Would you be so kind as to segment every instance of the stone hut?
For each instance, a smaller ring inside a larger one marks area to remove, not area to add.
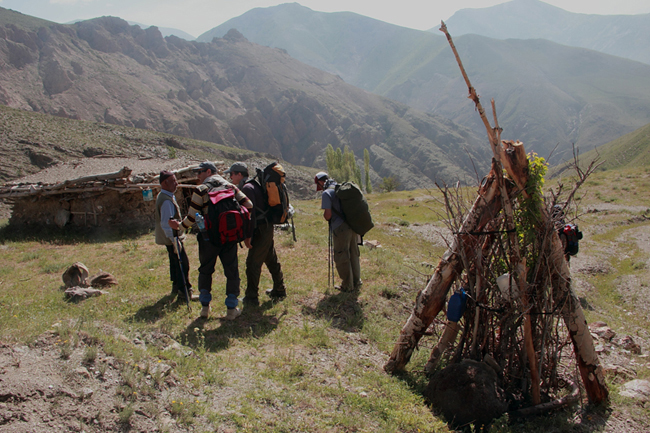
[[[17,182],[0,187],[0,200],[11,207],[9,226],[19,228],[38,226],[62,228],[68,226],[111,229],[145,229],[154,227],[154,213],[155,199],[160,190],[158,176],[159,170],[147,173],[134,174],[132,169],[124,166],[119,171],[85,176],[53,182]],[[176,174],[179,184],[176,194],[182,213],[186,213],[193,190],[198,180],[192,169],[197,165],[190,165],[176,170],[165,167]],[[222,162],[215,162],[221,172],[226,167]]]

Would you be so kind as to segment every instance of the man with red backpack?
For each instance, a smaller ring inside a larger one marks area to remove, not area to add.
[[[564,208],[559,205],[554,205],[551,211],[551,216],[564,250],[565,260],[570,263],[570,257],[576,255],[579,250],[579,240],[583,239],[583,234],[575,224],[565,222],[565,217]]]
[[[227,308],[226,320],[233,320],[241,314],[241,310],[237,308],[240,291],[240,283],[237,253],[237,242],[229,240],[224,241],[215,230],[217,222],[208,220],[211,198],[215,197],[215,192],[222,192],[226,190],[234,192],[234,199],[242,207],[253,209],[253,203],[236,187],[217,174],[217,167],[211,162],[207,161],[202,163],[195,169],[200,184],[193,193],[188,214],[180,224],[176,222],[169,222],[173,229],[182,228],[188,229],[196,223],[200,225],[204,218],[211,231],[208,240],[204,229],[197,237],[199,248],[199,259],[200,263],[198,283],[199,293],[199,300],[202,306],[200,316],[207,319],[211,311],[210,307],[212,286],[212,276],[214,272],[217,258],[219,258],[223,266],[226,279],[226,297],[225,304]],[[243,242],[250,248],[250,237],[249,228],[245,226],[246,237]]]

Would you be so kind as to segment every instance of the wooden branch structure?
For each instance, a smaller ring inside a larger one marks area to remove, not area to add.
[[[514,392],[526,395],[537,411],[574,401],[575,396],[552,403],[542,401],[542,394],[549,396],[558,388],[561,359],[568,335],[589,401],[596,404],[604,402],[609,398],[603,374],[580,303],[571,288],[571,278],[563,248],[540,190],[534,183],[528,158],[521,142],[501,141],[494,100],[492,104],[495,127],[490,125],[476,91],[470,83],[452,39],[443,21],[441,26],[455,55],[472,100],[486,128],[493,155],[491,170],[478,191],[478,195],[425,288],[418,293],[412,313],[403,327],[384,369],[390,373],[404,370],[419,342],[444,306],[451,288],[462,277],[468,287],[474,308],[468,308],[461,322],[447,324],[425,367],[426,373],[432,373],[446,350],[453,347],[456,339],[455,356],[489,360],[507,377],[528,379],[508,382]],[[495,278],[502,273],[508,283],[507,291],[502,294]],[[579,186],[590,172],[589,168],[586,173],[580,173]],[[564,321],[566,331],[560,330],[559,321]]]

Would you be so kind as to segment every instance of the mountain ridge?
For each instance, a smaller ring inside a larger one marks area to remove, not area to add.
[[[458,36],[471,33],[498,39],[534,39],[541,38],[565,45],[591,49],[608,54],[626,58],[650,65],[650,52],[647,48],[650,44],[650,14],[624,15],[604,15],[573,13],[537,0],[513,0],[508,2],[484,8],[466,8],[458,11],[445,22]],[[429,32],[436,32],[438,28],[434,27]]]
[[[641,63],[585,49],[566,46],[543,40],[500,40],[474,35],[455,36],[454,28],[449,28],[471,81],[481,96],[495,99],[499,121],[504,130],[504,138],[522,140],[529,149],[551,158],[554,164],[571,155],[571,146],[575,144],[586,150],[601,145],[650,122],[650,66]],[[466,100],[467,89],[444,35],[395,26],[351,13],[320,13],[294,3],[247,12],[201,35],[197,41],[224,33],[234,26],[255,43],[282,48],[301,61],[338,75],[351,84],[416,108],[442,116],[472,129],[477,136],[484,136],[484,128],[471,103]],[[308,41],[319,41],[317,47]]]
[[[211,43],[189,42],[173,36],[163,38],[157,27],[142,29],[118,18],[104,17],[68,26],[53,24],[30,31],[9,26],[0,27],[0,58],[7,66],[0,80],[0,102],[7,106],[59,116],[159,131],[274,155],[296,165],[324,167],[323,153],[327,143],[337,147],[349,146],[361,160],[365,147],[370,151],[373,178],[395,176],[405,189],[432,188],[435,180],[452,182],[475,178],[474,165],[483,167],[485,151],[478,138],[467,129],[437,116],[425,113],[346,84],[340,78],[296,61],[283,51],[253,44],[235,30]]]

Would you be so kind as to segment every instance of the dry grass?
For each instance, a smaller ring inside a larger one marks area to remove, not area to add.
[[[420,351],[415,354],[405,375],[396,378],[385,374],[382,367],[431,269],[424,264],[436,264],[444,249],[441,243],[431,243],[420,229],[437,222],[440,206],[429,193],[412,191],[369,196],[377,225],[365,239],[378,241],[383,247],[371,250],[362,247],[362,291],[358,294],[340,294],[327,286],[327,228],[316,200],[296,202],[297,242],[293,242],[288,231],[276,233],[276,243],[290,296],[281,303],[264,302],[259,308],[245,308],[243,315],[232,324],[218,319],[223,313],[223,275],[217,271],[214,295],[215,316],[207,321],[198,320],[198,305],[189,313],[185,305],[171,302],[165,249],[154,244],[152,233],[119,238],[86,239],[72,236],[47,240],[5,240],[0,247],[0,339],[7,344],[29,344],[46,331],[55,331],[62,341],[62,356],[77,347],[83,352],[80,358],[101,368],[103,356],[111,356],[123,365],[149,365],[143,374],[123,368],[126,386],[114,398],[122,403],[119,415],[125,423],[133,423],[139,410],[143,411],[148,397],[165,391],[165,379],[152,368],[160,362],[171,366],[182,387],[165,394],[164,409],[181,429],[248,431],[386,431],[391,432],[448,431],[444,423],[432,415],[422,395],[427,382],[421,370],[435,341],[423,338]],[[583,282],[580,296],[591,308],[586,311],[589,321],[604,320],[618,332],[633,334],[648,351],[648,312],[638,307],[648,286],[647,267],[650,262],[650,252],[628,236],[631,230],[650,231],[650,224],[641,218],[650,205],[647,173],[640,171],[626,174],[598,173],[586,187],[581,208],[607,209],[606,223],[600,223],[604,210],[581,215],[579,223],[586,235],[579,255],[571,262],[575,280]],[[647,425],[648,411],[616,393],[621,381],[608,376],[612,388],[613,412],[584,412],[579,408],[533,420],[496,423],[492,431],[616,431],[616,413],[623,413],[642,429]],[[82,261],[93,275],[101,270],[112,273],[120,283],[106,295],[75,304],[63,300],[61,272],[74,261]],[[640,378],[650,376],[646,359],[624,353],[622,357]],[[190,280],[196,285],[198,259],[196,242],[191,236],[187,242],[191,265]],[[620,281],[631,274],[641,282],[636,292],[622,292]],[[588,274],[591,263],[610,269],[605,276]],[[598,199],[596,192],[617,197],[616,206]],[[272,286],[267,272],[262,273],[261,291]],[[240,268],[244,287],[244,254],[240,254]],[[87,348],[83,341],[96,341],[97,350]]]

